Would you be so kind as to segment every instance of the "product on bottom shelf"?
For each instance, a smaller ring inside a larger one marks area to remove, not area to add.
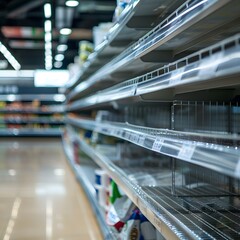
[[[133,211],[130,217],[127,221],[123,228],[119,237],[119,240],[141,240],[140,225],[140,213],[138,209],[137,209]]]
[[[112,180],[104,170],[100,169],[95,169],[95,184],[96,196],[100,206],[103,208],[106,213],[106,221],[107,225],[113,228],[118,231],[118,240],[149,240],[164,239],[160,233],[158,233],[154,227],[131,200],[125,195],[116,183],[116,182]]]
[[[95,185],[94,185],[96,192],[97,199],[98,201],[100,206],[106,211],[108,210],[109,204],[109,189],[110,179],[106,172],[104,170],[100,169],[96,169],[95,172]]]

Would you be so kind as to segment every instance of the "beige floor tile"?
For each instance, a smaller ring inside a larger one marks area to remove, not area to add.
[[[101,240],[102,236],[94,216],[87,199],[82,189],[78,184],[65,159],[60,140],[54,140],[42,139],[38,140],[28,139],[6,140],[1,139],[0,144],[0,239],[19,240]]]

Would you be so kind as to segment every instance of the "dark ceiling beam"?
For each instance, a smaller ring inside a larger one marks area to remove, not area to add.
[[[47,1],[45,0],[35,0],[31,1],[27,1],[21,2],[23,4],[19,5],[19,1],[14,1],[13,4],[16,3],[16,7],[10,10],[9,11],[7,15],[8,18],[22,18],[25,13],[32,9],[44,4]]]

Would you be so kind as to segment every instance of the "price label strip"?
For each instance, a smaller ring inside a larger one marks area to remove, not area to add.
[[[153,150],[159,152],[160,152],[161,149],[164,142],[164,139],[160,138],[156,138],[153,144],[152,149]]]
[[[180,151],[179,150],[178,158],[190,160],[192,157],[195,150],[196,146],[189,144],[183,144]]]
[[[138,141],[139,146],[140,145],[144,145],[145,140],[145,136],[144,135],[140,135]]]

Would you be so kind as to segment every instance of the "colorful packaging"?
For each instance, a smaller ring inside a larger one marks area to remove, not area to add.
[[[119,191],[117,184],[112,180],[111,179],[110,188],[110,203],[113,204],[116,200],[117,198],[121,198],[122,196]]]
[[[140,225],[140,215],[139,210],[134,210],[136,211],[133,211],[130,217],[124,226],[121,233],[119,237],[121,237],[118,239],[125,240],[141,240]]]

